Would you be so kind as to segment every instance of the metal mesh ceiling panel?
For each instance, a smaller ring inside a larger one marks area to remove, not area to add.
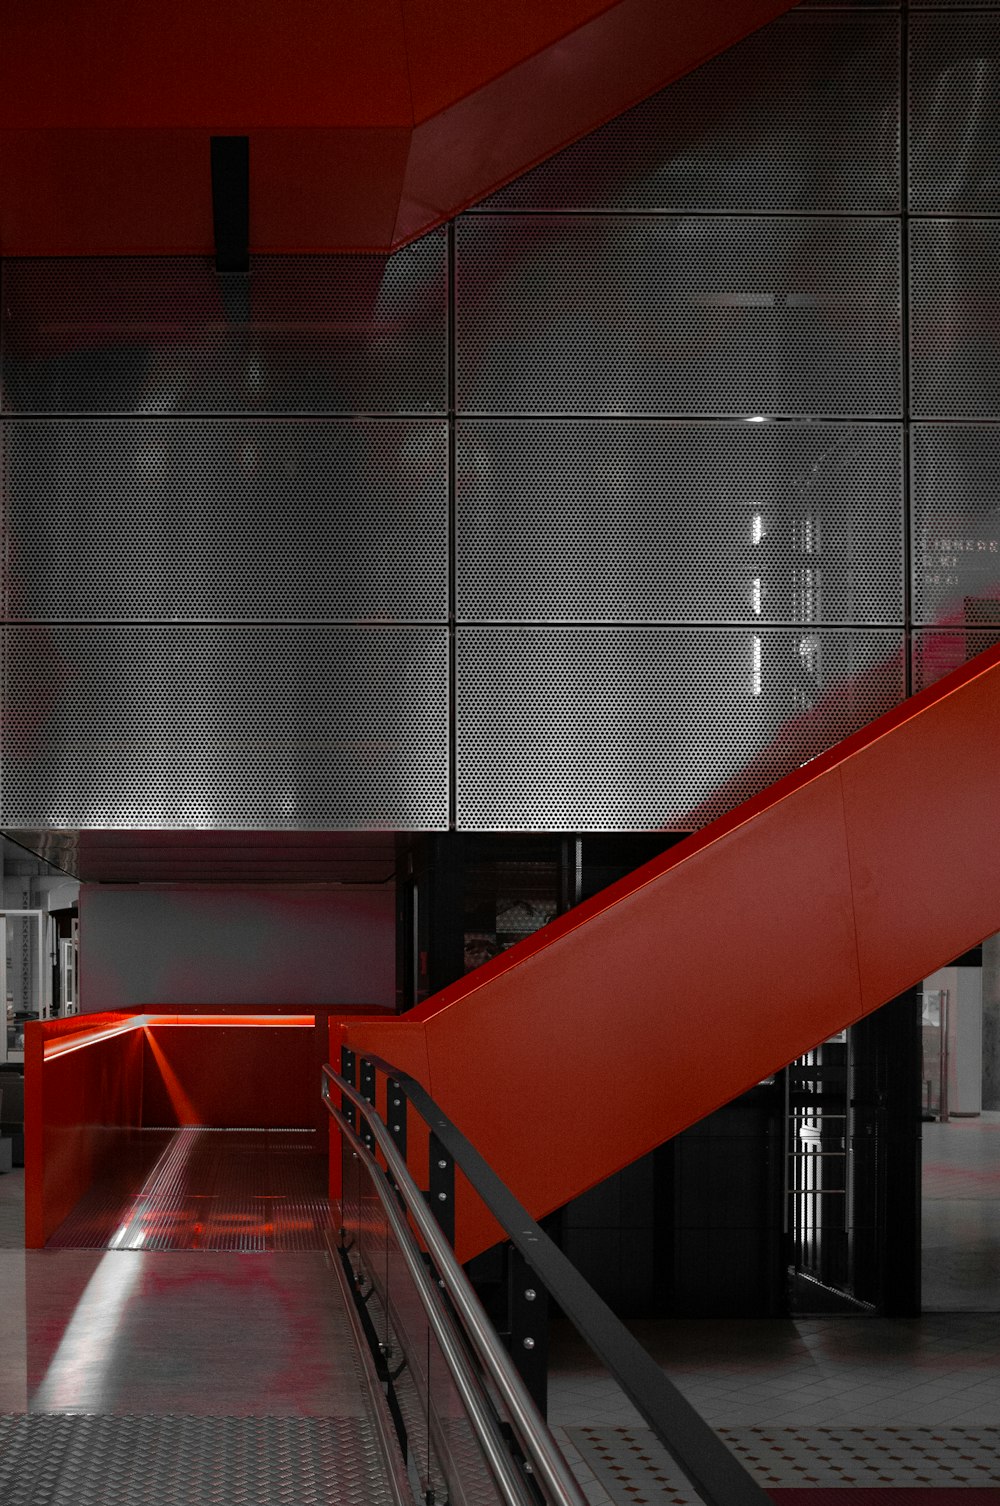
[[[583,414],[894,416],[900,411],[900,324],[899,225],[891,220],[813,218],[472,216],[458,223],[456,364],[459,408],[467,412]]]
[[[913,220],[910,229],[911,366],[912,406],[915,417],[989,418],[1000,414],[1000,324],[994,312],[1000,304],[1000,220]]]
[[[13,259],[4,262],[4,354],[6,411],[17,413],[108,413],[137,414],[440,412],[446,407],[445,234],[439,231],[388,259],[363,257],[256,257],[248,283],[235,290],[217,277],[211,261],[198,258]]]
[[[900,632],[638,629],[469,628],[459,632],[457,695],[457,783],[459,827],[472,830],[576,830],[693,829],[731,808],[898,702],[903,693],[903,640]]]
[[[447,434],[444,422],[134,419],[18,420],[5,424],[9,546],[17,563],[5,615],[22,619],[168,620],[173,619],[312,619],[443,620],[447,613],[448,571]]]
[[[456,456],[458,487],[457,596],[460,619],[507,622],[899,622],[902,611],[902,432],[899,426],[827,424],[720,424],[472,421],[460,425]]]
[[[932,622],[965,621],[965,599],[994,600],[1000,614],[1000,425],[915,425],[912,437],[913,574],[913,616],[916,621]]]
[[[7,718],[3,738],[2,825],[128,828],[444,827],[448,815],[447,634],[445,628],[253,627],[152,627],[118,625],[9,628],[5,635]]]
[[[929,628],[913,634],[913,691],[917,691],[935,683],[976,655],[1000,643],[1000,618],[994,629],[979,629]]]
[[[913,211],[956,211],[995,214],[1000,200],[1000,164],[996,147],[1000,128],[1000,15],[915,16],[910,29],[910,121],[909,148],[910,206]]]
[[[487,209],[844,210],[893,212],[899,205],[899,25],[897,16],[792,13],[780,18],[486,200]]]

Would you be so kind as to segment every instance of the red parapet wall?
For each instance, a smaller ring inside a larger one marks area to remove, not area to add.
[[[355,1050],[380,1055],[419,1079],[536,1217],[558,1207],[909,987],[1000,928],[1000,773],[1000,649],[993,648],[724,817],[419,1006],[401,1021],[345,1022],[339,1036]],[[458,1254],[466,1260],[499,1237],[497,1227],[471,1195],[458,1189]]]
[[[320,1097],[321,1065],[328,1055],[328,1017],[333,1012],[251,1014],[235,1009],[216,1011],[107,1013],[28,1025],[25,1046],[26,1246],[40,1249],[99,1177],[130,1164],[124,1152],[141,1128],[201,1125],[216,1128],[324,1129],[317,1145],[326,1150],[326,1115]]]
[[[25,1035],[25,1241],[28,1248],[41,1248],[92,1184],[98,1167],[114,1158],[116,1149],[130,1129],[141,1123],[143,1034],[129,1015],[107,1014],[27,1025]]]

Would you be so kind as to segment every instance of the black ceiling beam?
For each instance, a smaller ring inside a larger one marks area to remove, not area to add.
[[[213,217],[216,269],[221,281],[223,302],[227,318],[242,323],[250,318],[249,259],[249,136],[214,136],[210,138]]]

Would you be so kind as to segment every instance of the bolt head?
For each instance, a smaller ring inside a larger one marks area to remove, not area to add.
[[[447,1193],[443,1192],[439,1192],[437,1196],[439,1201],[447,1201]]]
[[[527,1350],[533,1350],[535,1346],[535,1340],[529,1336],[524,1338],[523,1343],[523,1347]]]
[[[437,1165],[439,1169],[446,1169],[448,1164],[446,1160],[442,1159],[438,1159]]]
[[[536,1300],[537,1293],[536,1293],[535,1289],[528,1287],[524,1293],[525,1299],[530,1302]]]

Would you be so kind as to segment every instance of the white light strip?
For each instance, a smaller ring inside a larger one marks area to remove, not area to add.
[[[82,1031],[66,1037],[52,1039],[44,1043],[43,1056],[45,1060],[64,1055],[99,1043],[104,1040],[145,1027],[149,1022],[149,1016],[142,1015],[117,1025]]]

